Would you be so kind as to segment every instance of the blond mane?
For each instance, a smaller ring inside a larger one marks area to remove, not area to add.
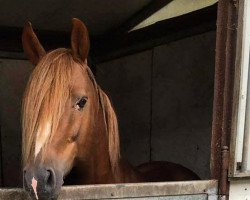
[[[99,94],[100,102],[102,107],[105,124],[106,130],[108,134],[109,148],[109,152],[110,162],[113,170],[116,170],[117,164],[120,158],[120,145],[119,134],[117,118],[112,105],[107,95],[100,89],[99,90]]]
[[[38,64],[31,75],[24,94],[22,113],[22,152],[23,164],[25,165],[29,159],[34,159],[35,143],[37,138],[44,139],[44,146],[50,142],[57,128],[65,106],[67,99],[70,98],[70,83],[72,76],[73,67],[76,62],[73,57],[71,50],[62,48],[48,53]],[[103,113],[106,130],[108,134],[110,163],[113,169],[115,168],[120,157],[119,133],[116,115],[109,99],[96,83],[94,76],[89,68],[82,65],[80,65],[86,68],[90,78],[92,81],[95,87],[99,97],[100,107]],[[41,135],[45,129],[49,129],[49,135],[45,137]],[[45,124],[49,120],[51,124]],[[41,148],[42,152],[45,148]]]

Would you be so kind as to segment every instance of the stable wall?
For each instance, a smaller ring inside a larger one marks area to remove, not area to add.
[[[0,92],[1,96],[0,100],[1,130],[0,134],[1,138],[0,161],[0,166],[2,167],[0,179],[0,186],[2,185],[10,187],[18,186],[22,186],[21,154],[21,121],[20,117],[21,111],[21,102],[23,94],[24,89],[29,76],[33,68],[28,61],[20,60],[0,59]]]
[[[166,44],[146,51],[107,62],[98,65],[96,75],[97,81],[107,93],[112,101],[118,117],[123,155],[132,163],[136,165],[146,162],[152,161],[165,160],[182,164],[195,172],[203,179],[208,179],[210,176],[210,149],[211,133],[213,90],[215,47],[215,31],[212,31]]]
[[[209,178],[210,145],[212,112],[213,83],[215,48],[215,31],[187,38],[167,44],[142,52],[97,65],[96,76],[97,81],[112,100],[118,117],[122,150],[122,155],[135,165],[152,160],[166,160],[179,163],[193,170],[204,179]],[[21,101],[24,89],[32,68],[28,61],[22,60],[0,59],[1,122],[1,128],[0,181],[0,186],[22,186],[21,155],[21,136],[20,115]]]

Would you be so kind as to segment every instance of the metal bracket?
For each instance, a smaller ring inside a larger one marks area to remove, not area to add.
[[[223,146],[222,149],[222,166],[221,171],[220,188],[220,194],[223,196],[228,196],[228,177],[229,161],[229,150],[228,146]]]
[[[238,7],[238,0],[232,0],[232,4],[233,3],[235,7]]]

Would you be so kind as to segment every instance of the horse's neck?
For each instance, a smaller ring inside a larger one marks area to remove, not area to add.
[[[119,163],[119,170],[121,170],[117,173],[113,182],[116,183],[125,183],[142,182],[143,180],[143,179],[140,173],[132,166],[126,161],[121,159]]]
[[[108,147],[108,141],[107,141],[104,129],[98,121],[96,123],[88,137],[85,147],[86,151],[80,153],[79,157],[76,161],[75,167],[73,169],[71,175],[73,175],[74,184],[93,184],[110,182],[112,180],[111,167],[109,160]]]

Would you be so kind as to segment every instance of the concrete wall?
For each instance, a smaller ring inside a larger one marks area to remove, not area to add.
[[[210,146],[212,111],[214,67],[215,47],[215,32],[213,31],[181,40],[157,47],[152,50],[128,56],[104,63],[97,66],[97,81],[110,96],[116,109],[120,124],[120,131],[123,151],[123,155],[131,162],[136,165],[152,160],[166,160],[182,164],[196,172],[201,178],[206,179],[210,176],[209,168],[210,158]]]

